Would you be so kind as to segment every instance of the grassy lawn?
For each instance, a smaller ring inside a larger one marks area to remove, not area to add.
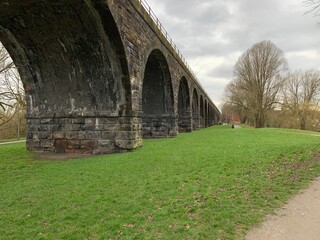
[[[0,239],[242,239],[249,227],[262,220],[263,216],[277,208],[300,189],[307,186],[311,179],[320,175],[320,156],[315,152],[320,150],[320,138],[307,132],[277,129],[254,129],[250,128],[234,129],[223,126],[214,127],[187,134],[181,134],[175,139],[145,140],[144,147],[130,153],[100,156],[68,161],[35,161],[33,153],[26,151],[23,143],[0,146]]]

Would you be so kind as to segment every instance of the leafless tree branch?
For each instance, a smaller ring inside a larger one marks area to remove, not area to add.
[[[282,51],[269,41],[262,41],[254,45],[244,53],[240,57],[234,67],[234,80],[226,87],[226,94],[230,104],[238,107],[247,112],[248,118],[252,120],[257,128],[264,127],[268,110],[272,108],[275,104],[279,102],[277,98],[279,92],[283,85],[283,80],[280,74],[287,69],[287,62]]]
[[[1,109],[0,116],[0,126],[5,124],[11,120],[17,112],[26,107],[24,91],[19,74],[16,67],[13,62],[9,54],[0,42],[0,111]]]

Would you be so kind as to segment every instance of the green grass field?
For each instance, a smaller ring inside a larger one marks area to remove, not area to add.
[[[254,129],[250,128],[234,129],[223,126],[216,126],[187,134],[181,134],[176,138],[144,141],[144,147],[129,153],[99,156],[67,161],[58,161],[34,160],[34,154],[26,151],[23,143],[0,146],[0,239],[242,239],[249,228],[261,221],[264,216],[283,204],[291,196],[304,187],[316,176],[320,176],[320,137],[308,132],[278,129]]]

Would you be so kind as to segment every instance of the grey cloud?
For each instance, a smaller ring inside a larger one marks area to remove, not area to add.
[[[216,78],[232,79],[233,75],[233,69],[234,63],[230,64],[224,64],[219,66],[215,68],[210,70],[207,74],[207,75],[211,77]]]
[[[158,14],[163,24],[187,60],[198,59],[210,56],[226,58],[226,63],[206,72],[204,77],[212,80],[210,85],[207,81],[203,81],[204,88],[210,93],[214,94],[214,99],[218,95],[222,96],[224,89],[223,84],[218,84],[214,87],[214,78],[230,78],[237,58],[234,58],[232,63],[228,56],[238,54],[239,56],[246,50],[251,47],[254,43],[265,40],[270,40],[273,42],[289,56],[289,67],[310,68],[319,65],[320,61],[320,57],[297,56],[293,53],[304,51],[318,51],[320,43],[320,29],[317,25],[317,19],[311,15],[305,15],[306,10],[302,0],[288,0],[284,1],[272,0],[265,1],[259,0],[174,0],[165,0],[161,1],[157,0],[148,0],[154,9],[154,12]],[[162,10],[157,13],[157,9]]]

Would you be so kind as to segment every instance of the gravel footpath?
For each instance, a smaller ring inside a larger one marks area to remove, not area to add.
[[[0,145],[4,145],[18,143],[26,142],[26,140],[18,140],[20,141],[16,141],[6,142],[0,143]]]
[[[314,180],[308,189],[303,190],[296,196],[291,199],[285,206],[280,209],[273,215],[269,215],[262,224],[248,233],[246,240],[320,240],[320,176]]]

